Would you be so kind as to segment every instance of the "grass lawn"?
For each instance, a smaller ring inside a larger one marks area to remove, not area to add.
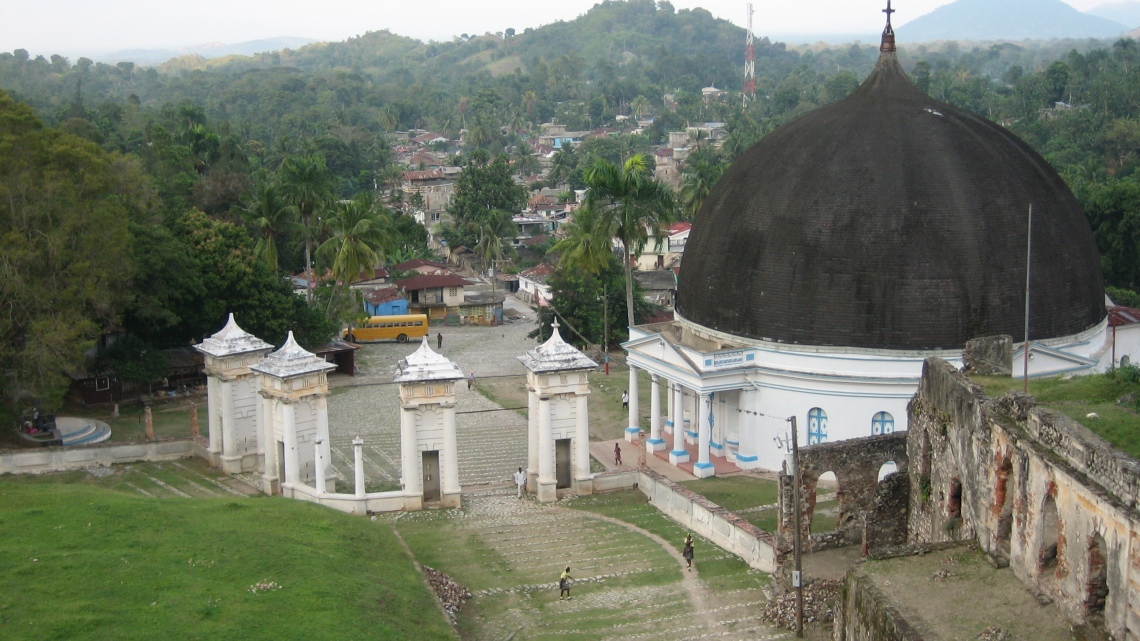
[[[1135,458],[1140,458],[1140,414],[1135,409],[1118,404],[1118,399],[1127,394],[1140,394],[1140,383],[1126,382],[1121,376],[1090,375],[1065,378],[1030,379],[1029,391],[1042,406],[1062,412],[1080,423],[1109,442],[1115,447]],[[1009,391],[1022,391],[1024,382],[1007,377],[985,376],[973,376],[973,380],[984,386],[987,394],[993,397],[1000,396]],[[1096,413],[1100,418],[1086,418],[1088,413]]]
[[[716,504],[730,511],[736,511],[777,503],[778,487],[776,481],[741,475],[728,477],[714,477],[680,483],[686,488],[700,494]]]
[[[566,503],[567,507],[593,512],[614,518],[631,524],[662,537],[678,550],[682,550],[687,530],[665,516],[649,503],[648,498],[638,490],[627,490],[583,497]],[[751,569],[743,560],[722,550],[706,540],[695,535],[696,545],[695,564],[698,568],[702,579],[711,590],[735,590],[760,587],[768,583],[769,575]]]
[[[346,515],[309,504],[276,498],[151,499],[89,484],[66,482],[82,480],[76,474],[58,477],[0,477],[0,575],[4,575],[4,589],[0,593],[0,638],[9,639],[447,639],[454,637],[430,592],[388,525]],[[275,582],[281,589],[251,590],[260,582]]]

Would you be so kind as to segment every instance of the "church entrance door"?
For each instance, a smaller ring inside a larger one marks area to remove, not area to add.
[[[423,485],[423,499],[425,502],[430,501],[440,501],[439,451],[424,451],[422,455]]]
[[[571,439],[559,439],[555,441],[556,453],[556,489],[563,489],[571,487]]]

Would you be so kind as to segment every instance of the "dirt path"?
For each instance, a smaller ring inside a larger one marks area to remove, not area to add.
[[[702,623],[710,628],[720,628],[719,621],[712,617],[708,605],[711,600],[711,595],[699,580],[699,570],[694,566],[693,571],[682,571],[682,582],[694,611],[700,616]],[[556,507],[552,507],[548,510],[554,513],[563,512],[571,512],[587,518],[604,521],[621,527],[650,539],[659,545],[682,566],[686,565],[682,554],[675,547],[662,537],[658,535],[626,522],[611,517],[589,512]]]

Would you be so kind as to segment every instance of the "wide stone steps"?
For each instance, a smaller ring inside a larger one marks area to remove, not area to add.
[[[67,446],[96,444],[109,439],[111,435],[111,430],[107,423],[92,419],[69,417],[57,417],[56,426],[60,432],[62,440],[62,445]]]

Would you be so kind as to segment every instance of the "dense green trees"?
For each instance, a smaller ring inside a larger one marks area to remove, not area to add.
[[[509,216],[521,210],[526,202],[526,190],[514,182],[507,156],[497,155],[492,161],[483,150],[477,150],[469,155],[456,183],[455,190],[448,207],[448,212],[453,218],[453,225],[443,230],[443,236],[452,247],[463,245],[470,247],[476,246],[488,225],[493,223],[498,212],[507,212]],[[497,225],[497,229],[502,230],[505,226]]]
[[[608,309],[609,342],[611,346],[625,341],[628,337],[626,297],[622,294],[625,287],[625,277],[619,260],[610,252],[607,262],[595,273],[575,268],[560,268],[548,280],[553,298],[550,308],[540,308],[539,327],[531,333],[531,337],[548,338],[551,333],[550,326],[554,318],[551,308],[562,318],[562,335],[565,340],[580,347],[604,344],[607,324],[604,312]],[[638,323],[644,322],[657,309],[644,299],[640,285],[636,280],[633,284],[635,304],[633,316]],[[609,302],[603,303],[604,296]]]

